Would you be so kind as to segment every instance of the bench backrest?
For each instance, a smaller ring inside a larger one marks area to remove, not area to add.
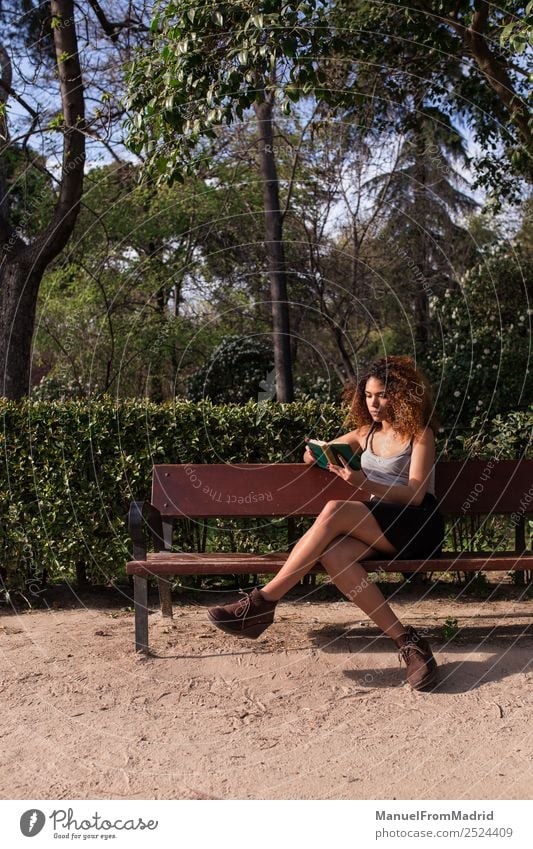
[[[316,516],[329,500],[362,500],[362,493],[329,472],[304,464],[183,464],[153,466],[152,504],[158,508],[163,517],[203,517]],[[441,461],[436,464],[436,493],[442,512],[449,515],[533,513],[533,460],[490,460]]]

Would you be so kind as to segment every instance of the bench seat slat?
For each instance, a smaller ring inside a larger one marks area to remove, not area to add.
[[[284,564],[288,556],[287,552],[267,554],[227,553],[178,553],[161,552],[149,555],[146,561],[130,561],[126,566],[128,574],[149,576],[176,575],[245,574],[255,572],[259,574],[276,573]],[[368,560],[363,562],[368,571],[405,572],[420,570],[436,572],[453,571],[478,571],[533,570],[533,556],[519,556],[515,554],[493,555],[488,551],[474,556],[470,553],[462,553],[454,556],[449,554],[438,559],[416,560]],[[323,572],[323,568],[317,565],[312,571]]]

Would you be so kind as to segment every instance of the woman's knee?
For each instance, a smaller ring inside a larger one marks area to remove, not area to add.
[[[358,502],[350,502],[339,500],[329,500],[324,506],[318,515],[318,518],[324,520],[339,519],[344,514],[349,512],[351,517],[355,517],[360,513],[362,514],[365,507]]]
[[[320,560],[328,572],[338,569],[342,569],[349,565],[359,565],[358,559],[365,551],[368,547],[362,542],[352,537],[348,538],[342,535],[335,537],[320,556]]]
[[[332,516],[338,511],[338,505],[342,502],[331,500],[326,503],[320,511],[317,516],[317,520],[330,518]]]
[[[321,561],[326,565],[326,561],[329,564],[335,562],[335,559],[339,559],[340,548],[344,539],[342,536],[338,536],[333,539],[320,556]]]

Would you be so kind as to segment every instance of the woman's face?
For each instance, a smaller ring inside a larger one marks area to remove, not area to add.
[[[386,395],[385,386],[383,382],[376,378],[369,378],[365,387],[365,394],[367,407],[371,416],[374,421],[381,421],[387,418],[387,413],[388,401]]]

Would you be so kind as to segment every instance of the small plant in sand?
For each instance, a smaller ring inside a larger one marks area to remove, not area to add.
[[[458,622],[457,618],[447,617],[442,628],[443,637],[448,641],[455,638],[459,632]]]

